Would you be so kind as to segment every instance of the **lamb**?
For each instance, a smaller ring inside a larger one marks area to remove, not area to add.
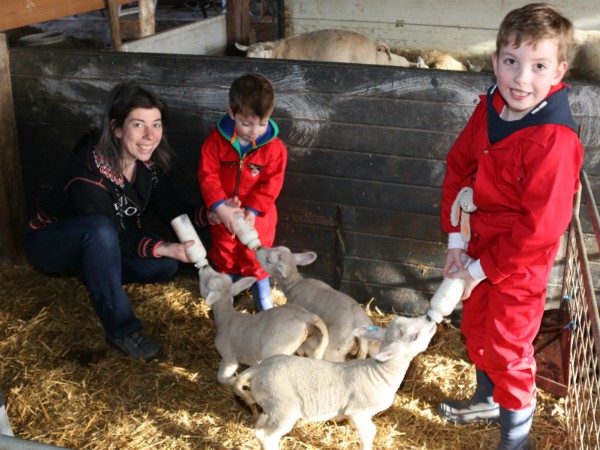
[[[362,34],[354,31],[337,29],[324,29],[299,34],[275,41],[270,41],[258,43],[247,46],[235,43],[238,49],[245,52],[247,57],[281,59],[289,59],[370,64],[376,64],[376,53],[381,50],[389,52],[389,47],[381,41],[374,41]]]
[[[241,373],[234,385],[235,392],[250,406],[260,405],[262,411],[255,425],[255,434],[263,450],[278,450],[280,437],[289,432],[299,418],[318,421],[347,418],[359,434],[362,450],[371,450],[376,431],[372,416],[390,407],[412,359],[427,348],[436,328],[434,323],[422,316],[417,318],[396,317],[387,329],[379,329],[375,327],[358,328],[353,332],[358,336],[383,341],[381,351],[372,359],[335,362],[285,355],[273,356]]]
[[[575,78],[597,82],[600,82],[600,31],[584,30],[576,30],[574,34],[574,42],[569,52],[568,58],[570,75]]]
[[[256,279],[252,277],[244,277],[233,283],[229,276],[218,273],[208,265],[199,270],[201,295],[212,308],[217,326],[217,335],[215,339],[215,346],[222,358],[217,375],[218,381],[223,384],[233,384],[239,364],[252,366],[273,355],[295,353],[321,359],[328,344],[328,333],[325,323],[316,315],[299,306],[291,304],[269,309],[254,315],[236,311],[233,307],[233,297],[242,291],[249,288]],[[309,336],[314,336],[316,344],[309,346],[303,344]]]
[[[417,63],[413,63],[403,56],[393,53],[386,51],[378,51],[376,55],[376,65],[386,65],[402,67],[428,68],[424,61],[422,57],[418,57]]]
[[[326,324],[329,334],[329,343],[322,358],[331,361],[344,361],[347,357],[354,356],[358,359],[363,359],[368,356],[374,356],[380,348],[378,343],[369,343],[366,339],[358,338],[353,335],[353,330],[358,327],[374,325],[372,321],[362,306],[348,295],[334,289],[320,280],[303,278],[297,269],[297,265],[307,265],[313,262],[317,256],[314,252],[297,253],[293,254],[288,248],[279,246],[272,248],[262,247],[257,250],[256,256],[264,270],[272,276],[287,299],[287,303],[299,305],[321,317]]]

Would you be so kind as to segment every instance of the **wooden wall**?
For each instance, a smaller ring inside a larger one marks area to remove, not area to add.
[[[341,28],[360,32],[372,38],[385,41],[392,47],[426,50],[431,49],[468,54],[478,53],[489,54],[495,49],[496,34],[502,18],[511,10],[532,2],[528,0],[421,0],[417,2],[412,0],[285,0],[287,22],[285,32],[286,36],[327,28]],[[596,0],[557,0],[550,2],[561,10],[574,24],[577,30],[600,30],[600,3]]]
[[[494,81],[489,74],[412,69],[377,66],[194,56],[91,52],[39,51],[32,49],[14,49],[10,51],[13,93],[28,209],[33,210],[39,198],[46,193],[82,132],[97,124],[107,91],[118,81],[135,78],[165,98],[173,110],[167,130],[170,141],[179,154],[178,173],[181,186],[191,200],[199,200],[196,172],[201,142],[227,107],[227,93],[231,80],[251,70],[270,77],[276,90],[276,106],[273,117],[281,127],[281,135],[289,150],[289,160],[283,192],[278,202],[280,220],[276,243],[297,250],[317,251],[319,259],[303,272],[321,278],[364,303],[374,297],[375,305],[386,311],[422,312],[441,279],[441,268],[445,259],[445,236],[439,230],[440,189],[445,169],[445,156],[478,101],[478,96]],[[597,158],[600,147],[600,86],[573,82],[571,100],[576,119],[584,126],[582,139],[586,147],[586,168],[593,185],[596,198],[600,198],[600,169]],[[557,298],[561,272],[558,263],[549,289],[552,297]]]

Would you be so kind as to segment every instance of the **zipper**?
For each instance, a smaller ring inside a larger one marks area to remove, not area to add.
[[[247,154],[246,152],[240,159],[236,180],[236,182],[234,192],[234,197],[238,195],[239,184],[244,163],[244,160]]]

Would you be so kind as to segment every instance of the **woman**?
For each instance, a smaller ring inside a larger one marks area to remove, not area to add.
[[[25,251],[31,262],[40,269],[54,273],[76,273],[88,289],[93,307],[104,328],[107,343],[129,356],[150,361],[161,353],[160,347],[140,331],[143,326],[133,312],[122,284],[164,282],[175,276],[179,262],[189,263],[185,249],[194,242],[168,243],[154,233],[141,228],[141,219],[150,205],[162,220],[169,221],[177,215],[187,212],[184,204],[179,202],[165,174],[170,167],[172,151],[163,134],[163,121],[166,115],[166,104],[151,92],[133,83],[123,83],[114,87],[109,96],[100,131],[89,133],[77,145],[64,173],[35,216],[29,223],[25,235]],[[198,226],[208,225],[205,207],[193,213]]]

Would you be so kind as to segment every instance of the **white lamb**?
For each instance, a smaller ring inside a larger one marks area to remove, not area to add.
[[[383,340],[381,351],[373,359],[334,362],[284,355],[271,357],[241,373],[234,386],[236,392],[250,407],[256,403],[263,409],[255,425],[255,433],[263,450],[278,450],[280,437],[289,432],[299,418],[318,421],[347,418],[359,434],[362,450],[370,450],[376,433],[376,428],[371,419],[373,415],[390,407],[412,359],[426,349],[436,329],[435,324],[423,316],[416,318],[397,317],[387,329],[368,327],[355,330],[356,334],[366,338]]]
[[[221,384],[233,384],[239,365],[253,366],[270,356],[281,354],[299,354],[321,359],[328,344],[328,332],[325,324],[318,316],[297,305],[285,305],[269,309],[256,314],[251,314],[235,311],[233,305],[233,297],[242,291],[249,288],[256,279],[252,277],[244,277],[233,283],[229,276],[218,273],[208,265],[199,270],[201,295],[212,309],[217,327],[217,335],[215,339],[215,346],[221,357],[217,378]],[[317,344],[313,347],[302,346],[309,336],[314,336]]]
[[[256,256],[261,265],[274,279],[284,294],[288,303],[299,305],[321,317],[326,324],[329,334],[329,343],[322,358],[331,361],[343,361],[348,357],[354,356],[358,359],[363,359],[369,356],[373,356],[379,351],[379,343],[369,344],[368,340],[353,335],[353,329],[374,324],[362,306],[348,295],[334,289],[320,280],[305,278],[298,272],[297,265],[307,265],[313,262],[317,256],[315,252],[293,253],[287,248],[282,246],[272,248],[262,247],[257,250]]]

